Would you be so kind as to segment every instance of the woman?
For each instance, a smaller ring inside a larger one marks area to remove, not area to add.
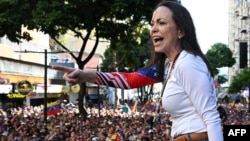
[[[117,72],[98,72],[91,70],[82,70],[70,68],[66,68],[61,66],[53,66],[54,69],[60,70],[65,72],[64,79],[72,84],[86,82],[90,82],[108,86],[129,89],[164,81],[164,85],[162,97],[162,107],[171,115],[170,119],[172,122],[171,137],[176,141],[180,140],[215,141],[223,141],[223,136],[220,117],[217,109],[215,89],[213,83],[213,74],[209,64],[201,50],[196,37],[195,27],[189,12],[181,5],[175,2],[166,1],[158,4],[154,12],[152,17],[150,34],[155,50],[155,54],[149,66],[136,72],[129,73]]]

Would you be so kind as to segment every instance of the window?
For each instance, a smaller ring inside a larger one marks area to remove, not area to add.
[[[52,55],[54,56],[51,56],[51,63],[58,63],[59,59],[60,58],[56,55]]]

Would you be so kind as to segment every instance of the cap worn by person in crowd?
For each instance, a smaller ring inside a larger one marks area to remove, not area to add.
[[[151,129],[147,132],[149,133],[153,133],[153,130]]]
[[[38,136],[34,135],[31,137],[35,138]]]

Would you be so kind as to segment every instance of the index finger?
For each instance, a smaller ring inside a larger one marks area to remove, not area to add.
[[[53,65],[52,68],[56,70],[62,71],[68,73],[70,73],[76,69],[72,68],[56,65]]]

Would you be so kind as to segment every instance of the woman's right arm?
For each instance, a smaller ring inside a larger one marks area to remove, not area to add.
[[[85,82],[96,83],[96,71],[94,70],[83,70],[72,68],[61,66],[55,65],[51,67],[56,70],[63,71],[65,73],[63,77],[65,80],[71,84],[79,84]]]
[[[94,83],[96,84],[119,88],[126,89],[136,88],[155,83],[159,82],[160,81],[156,79],[155,73],[156,74],[154,69],[152,68],[145,69],[141,69],[135,72],[98,72],[94,70],[83,70],[72,68],[65,67],[61,66],[52,66],[52,68],[61,71],[65,72],[64,76],[63,77],[66,81],[72,84],[76,84],[86,82]]]

